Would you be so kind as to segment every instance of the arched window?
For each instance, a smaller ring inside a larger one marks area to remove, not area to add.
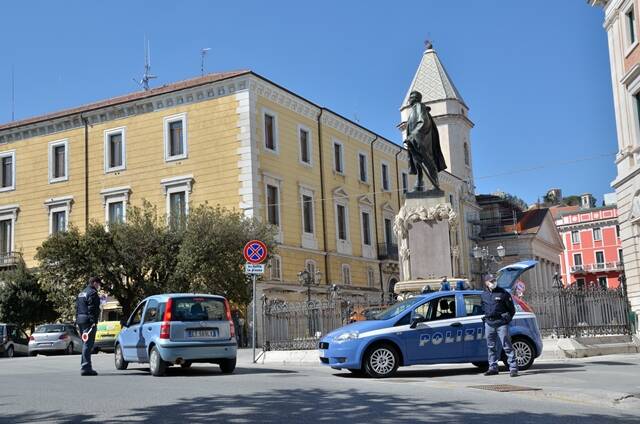
[[[464,149],[464,160],[466,165],[470,165],[469,152],[469,150],[467,142],[465,142],[463,147]]]

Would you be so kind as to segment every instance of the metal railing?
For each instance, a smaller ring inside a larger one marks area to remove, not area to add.
[[[619,261],[615,262],[601,262],[592,264],[576,265],[571,266],[570,271],[572,273],[597,272],[614,271],[623,271],[623,263]]]
[[[0,268],[11,267],[16,265],[21,257],[21,253],[17,252],[8,252],[4,253],[0,253]]]
[[[393,260],[397,261],[399,259],[398,252],[398,245],[391,243],[378,243],[378,251],[379,253],[378,258],[381,260]]]
[[[371,315],[384,309],[389,306],[381,302],[379,294],[375,299],[354,298],[349,300],[337,298],[333,300],[312,300],[308,302],[286,302],[279,300],[264,300],[263,305],[262,330],[263,350],[309,350],[318,348],[319,339],[331,331],[351,322],[369,319]]]
[[[525,294],[525,300],[532,308],[536,315],[539,327],[543,335],[553,335],[559,337],[589,337],[607,335],[631,335],[630,308],[622,288],[614,289],[589,288],[585,289],[573,288],[564,288],[551,291],[530,293]]]

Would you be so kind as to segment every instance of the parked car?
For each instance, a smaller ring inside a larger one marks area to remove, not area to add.
[[[319,355],[321,363],[335,369],[347,369],[355,374],[365,374],[372,377],[380,378],[393,376],[399,366],[420,364],[457,363],[470,362],[481,369],[487,367],[487,352],[480,290],[467,290],[461,285],[462,290],[444,290],[409,297],[375,316],[373,320],[353,323],[327,334],[319,343]],[[527,370],[542,352],[542,341],[535,314],[525,302],[514,296],[516,314],[510,325],[510,330],[519,370]],[[536,265],[537,261],[522,261],[502,268],[497,275],[498,285],[508,290],[512,288],[520,275]]]
[[[236,365],[237,345],[229,303],[224,297],[204,294],[162,294],[146,298],[137,306],[127,321],[122,323],[122,329],[116,340],[115,349],[115,367],[120,370],[126,369],[129,362],[149,363],[151,375],[163,376],[168,366],[177,365],[187,368],[194,363],[214,363],[219,365],[222,372],[227,374],[233,372]]]
[[[82,351],[82,341],[76,327],[72,324],[59,323],[57,324],[46,324],[38,326],[29,338],[28,350],[29,356],[34,356],[38,354],[62,353],[71,355]]]
[[[115,341],[121,329],[121,322],[123,318],[121,305],[116,301],[108,301],[102,308],[97,326],[93,353],[96,353],[100,351],[107,352],[114,352]]]
[[[4,324],[0,323],[0,356],[8,357],[10,358],[16,356],[28,356],[28,337],[24,331],[14,324]]]

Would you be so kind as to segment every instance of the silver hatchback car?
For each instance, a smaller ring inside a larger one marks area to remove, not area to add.
[[[72,354],[81,352],[82,348],[82,341],[74,325],[70,324],[45,324],[37,327],[29,339],[29,355],[34,356],[40,353],[57,353]]]

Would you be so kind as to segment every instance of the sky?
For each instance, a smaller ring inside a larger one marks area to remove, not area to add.
[[[614,160],[617,147],[607,42],[602,9],[588,6],[585,0],[482,0],[362,1],[326,0],[318,2],[294,1],[120,1],[99,2],[69,0],[62,2],[21,0],[2,4],[3,23],[0,27],[0,123],[22,119],[140,90],[136,82],[143,73],[145,36],[150,41],[152,73],[158,75],[152,87],[200,75],[200,49],[210,48],[204,65],[207,72],[249,69],[400,144],[399,109],[424,51],[424,39],[431,39],[440,58],[470,110],[469,117],[475,124],[471,137],[476,193],[509,192],[532,204],[550,188],[560,187],[565,195],[592,192],[600,203],[616,174]],[[15,76],[12,101],[12,68]]]

